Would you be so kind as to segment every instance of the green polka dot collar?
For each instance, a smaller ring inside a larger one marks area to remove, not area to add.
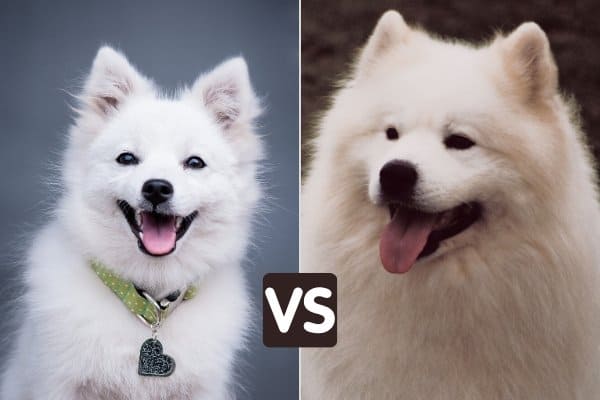
[[[156,306],[149,300],[140,293],[133,283],[125,280],[112,272],[99,262],[91,261],[91,267],[102,281],[123,303],[131,312],[138,316],[143,318],[149,325],[154,325],[160,322],[160,316]],[[197,293],[197,287],[193,285],[188,287],[183,296],[183,300],[188,300],[194,297]]]

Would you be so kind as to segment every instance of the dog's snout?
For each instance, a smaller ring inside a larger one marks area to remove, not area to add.
[[[155,206],[167,201],[173,196],[174,189],[171,183],[165,180],[161,179],[152,179],[147,181],[143,184],[142,191],[143,197]]]
[[[389,201],[405,201],[411,198],[418,179],[418,173],[415,166],[410,162],[402,160],[393,160],[386,163],[380,170],[380,181],[381,191],[384,198]]]

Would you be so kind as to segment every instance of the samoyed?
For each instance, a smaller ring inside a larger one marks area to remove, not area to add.
[[[599,318],[600,218],[593,166],[571,104],[559,94],[556,68],[546,35],[535,23],[525,23],[506,36],[500,35],[482,47],[442,40],[408,26],[396,11],[384,13],[358,59],[352,74],[334,98],[332,107],[323,119],[315,146],[315,157],[303,190],[302,272],[333,271],[338,275],[339,338],[335,348],[303,350],[302,388],[305,399],[546,399],[600,399],[600,343]]]
[[[78,114],[70,132],[63,168],[64,191],[51,222],[39,233],[30,252],[26,274],[25,313],[15,349],[4,371],[0,398],[8,400],[131,399],[222,399],[231,397],[232,367],[236,353],[243,345],[250,310],[240,262],[247,246],[253,211],[261,194],[256,171],[262,155],[261,143],[252,126],[259,113],[259,104],[250,83],[245,61],[238,57],[225,62],[173,98],[162,96],[153,83],[141,74],[120,53],[108,47],[100,48],[79,99]]]

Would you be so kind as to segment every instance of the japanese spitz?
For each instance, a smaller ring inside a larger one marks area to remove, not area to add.
[[[600,399],[599,307],[600,221],[594,169],[571,104],[559,94],[556,67],[546,35],[535,23],[524,23],[508,35],[499,35],[482,46],[442,40],[408,26],[396,11],[385,12],[360,55],[350,77],[333,99],[333,105],[323,120],[315,144],[315,158],[303,190],[303,272],[334,271],[339,279],[339,338],[335,348],[302,350],[303,393],[306,399],[478,399]]]
[[[173,98],[162,95],[151,81],[139,73],[120,53],[108,47],[100,48],[79,99],[78,114],[70,132],[63,168],[64,191],[51,221],[38,235],[31,250],[25,275],[25,312],[17,343],[3,375],[1,398],[6,400],[133,399],[222,399],[231,396],[232,368],[237,351],[243,346],[249,311],[241,263],[248,241],[253,211],[261,193],[256,174],[263,146],[252,128],[260,106],[250,84],[245,62],[241,57],[228,60]],[[179,304],[159,326],[140,305],[156,313]],[[141,344],[151,337],[156,345],[143,358]],[[192,287],[197,295],[182,300],[183,293]],[[124,293],[118,288],[133,286],[136,293]],[[146,324],[134,314],[145,316]]]

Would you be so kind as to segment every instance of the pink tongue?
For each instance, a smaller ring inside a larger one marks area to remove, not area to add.
[[[143,235],[142,236],[142,241],[145,248],[149,253],[156,255],[163,255],[168,253],[175,247],[176,236],[175,221],[174,217],[162,216],[158,216],[155,214],[144,212],[143,211],[141,227]]]
[[[407,212],[403,210],[397,210],[392,219],[385,228],[380,239],[380,256],[382,264],[388,272],[395,273],[404,273],[408,271],[415,262],[418,256],[426,245],[428,236],[432,230],[436,219],[434,214],[429,214],[414,212]]]

